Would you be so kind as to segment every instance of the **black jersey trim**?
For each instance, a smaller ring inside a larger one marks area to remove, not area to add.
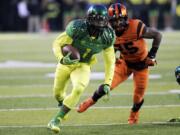
[[[146,32],[147,28],[146,26],[143,28],[142,35]]]
[[[141,22],[139,22],[137,28],[137,38],[139,38],[139,34],[140,34],[143,23]]]

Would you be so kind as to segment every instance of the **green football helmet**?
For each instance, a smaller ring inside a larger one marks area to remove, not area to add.
[[[177,81],[179,85],[180,83],[180,66],[178,66],[177,68],[176,66],[175,73],[176,81]]]
[[[87,12],[87,22],[91,25],[98,27],[104,27],[108,25],[108,17],[107,8],[105,6],[101,5],[94,5],[90,6],[90,7]]]

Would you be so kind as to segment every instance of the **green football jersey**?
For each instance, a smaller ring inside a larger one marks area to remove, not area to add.
[[[87,28],[87,24],[86,20],[80,19],[76,20],[75,20],[71,22],[70,22],[66,28],[66,32],[73,40],[72,45],[76,48],[77,48],[79,52],[81,57],[80,62],[89,62],[92,56],[111,46],[114,44],[115,36],[113,29],[109,27],[105,28],[104,29],[99,35],[98,38],[94,38],[89,35]]]

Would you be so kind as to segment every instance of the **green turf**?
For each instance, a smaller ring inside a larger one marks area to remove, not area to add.
[[[175,80],[174,71],[176,66],[180,65],[179,59],[180,57],[180,47],[179,42],[180,32],[172,32],[168,33],[163,33],[163,40],[157,56],[158,65],[150,69],[150,74],[156,74],[161,75],[161,78],[155,79],[150,79],[149,85],[145,97],[145,102],[140,115],[140,124],[135,126],[126,125],[132,103],[133,84],[132,79],[129,79],[114,90],[109,102],[104,102],[101,99],[94,107],[111,107],[109,108],[93,108],[82,114],[78,114],[74,109],[69,115],[69,120],[62,122],[61,135],[171,135],[178,135],[180,131],[179,124],[169,124],[165,122],[171,118],[180,116],[180,98],[178,94],[172,94],[168,91],[175,89],[180,89]],[[57,104],[52,94],[53,78],[46,77],[46,74],[55,72],[55,67],[33,68],[16,68],[12,67],[10,68],[0,68],[0,135],[50,135],[54,134],[45,128],[48,122],[57,111]],[[45,64],[56,64],[57,61],[52,52],[52,43],[58,34],[17,34],[0,34],[0,64],[10,61],[37,62],[42,62]],[[103,80],[95,81],[91,80],[89,85],[81,98],[81,101],[88,97],[98,86]],[[97,54],[99,63],[92,68],[92,71],[103,71],[103,65],[102,54]],[[72,86],[70,85],[67,93],[69,93]],[[151,40],[146,41],[151,44]],[[161,122],[158,124],[152,124],[157,122]]]
[[[174,125],[166,124],[168,125],[160,124],[156,124],[152,125],[152,124],[141,125],[142,124],[135,126],[122,125],[102,126],[90,126],[70,127],[72,126],[64,127],[62,128],[60,135],[88,135],[86,134],[93,135],[178,135],[180,131],[179,124]],[[48,130],[44,127],[39,127],[41,128],[14,128],[8,129],[10,128],[5,128],[2,130],[0,130],[0,135],[1,133],[4,135],[25,135],[23,134],[30,135],[35,135],[39,134],[48,135],[53,135],[53,133]]]

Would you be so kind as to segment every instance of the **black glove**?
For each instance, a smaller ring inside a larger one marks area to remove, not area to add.
[[[148,66],[152,66],[157,65],[157,63],[156,59],[155,59],[158,48],[154,47],[152,47],[149,52],[147,58],[145,60],[145,64]]]

